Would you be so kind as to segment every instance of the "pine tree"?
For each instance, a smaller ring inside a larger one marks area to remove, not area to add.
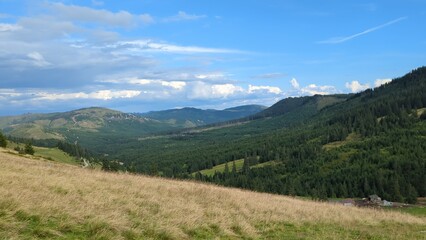
[[[249,164],[250,159],[247,157],[244,159],[242,171],[244,174],[248,174],[248,173],[250,169],[250,162]]]
[[[35,151],[34,152],[34,148],[33,148],[31,143],[27,143],[25,146],[24,150],[25,154],[34,155]]]
[[[229,167],[227,162],[225,165],[224,174],[225,178],[229,176]]]
[[[235,161],[233,161],[232,168],[232,175],[235,177],[237,173]]]
[[[418,195],[416,190],[410,183],[408,187],[408,192],[407,196],[405,200],[407,203],[414,204],[418,201],[417,200]]]
[[[7,145],[7,140],[6,139],[0,131],[0,147],[1,147],[5,148]]]

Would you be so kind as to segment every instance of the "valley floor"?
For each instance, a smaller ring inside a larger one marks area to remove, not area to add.
[[[49,161],[35,160],[9,154],[0,148],[0,239],[168,239],[358,239],[426,239],[426,219],[403,213],[343,206],[297,199],[289,197],[246,191],[197,183],[125,174],[107,173]]]

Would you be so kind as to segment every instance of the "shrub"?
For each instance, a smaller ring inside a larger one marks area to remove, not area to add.
[[[34,152],[34,148],[33,148],[31,143],[27,143],[25,146],[24,151],[26,154],[34,155],[35,151]]]

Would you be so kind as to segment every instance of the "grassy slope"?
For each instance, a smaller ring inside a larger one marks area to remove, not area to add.
[[[107,173],[93,170],[87,170],[64,164],[33,160],[7,154],[0,150],[0,221],[0,237],[7,239],[35,239],[39,238],[60,239],[211,239],[261,238],[266,239],[419,239],[425,237],[426,219],[400,213],[339,206],[301,200],[289,197],[258,193],[190,182],[169,180],[132,175]]]
[[[65,163],[73,165],[79,165],[81,164],[76,158],[71,156],[68,154],[57,148],[49,148],[39,147],[33,146],[33,147],[35,151],[34,155],[35,157],[39,157],[58,162]],[[7,148],[11,150],[18,146],[23,149],[25,146],[24,144],[19,144],[12,142],[8,142]]]
[[[38,147],[34,147],[35,151],[35,156],[44,157],[42,158],[50,159],[54,161],[70,164],[75,165],[80,165],[80,163],[76,158],[71,156],[68,154],[57,148],[48,148]]]
[[[204,175],[211,176],[215,174],[215,172],[219,172],[223,173],[225,170],[226,162],[225,164],[221,164],[213,167],[214,168],[209,169],[205,169],[200,171],[201,174]],[[230,171],[232,170],[233,162],[235,162],[236,170],[239,171],[242,169],[244,161],[244,159],[240,159],[238,160],[232,161],[228,163],[229,172]]]
[[[199,171],[202,175],[212,176],[217,172],[223,173],[225,170],[226,163],[222,164],[220,164],[215,166],[212,168]],[[238,159],[240,160],[236,160],[228,162],[228,167],[230,172],[232,170],[233,162],[235,162],[235,164],[237,172],[242,170],[244,162],[244,159]],[[249,167],[252,168],[258,168],[262,167],[275,165],[279,163],[275,161],[270,161],[268,162],[260,163]],[[195,175],[195,173],[192,174]]]

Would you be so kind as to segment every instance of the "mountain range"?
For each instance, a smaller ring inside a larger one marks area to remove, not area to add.
[[[93,107],[60,113],[38,114],[28,114],[16,116],[0,117],[0,128],[4,133],[14,137],[38,139],[74,140],[81,139],[80,135],[85,135],[89,134],[95,137],[99,135],[104,136],[121,136],[141,137],[149,134],[174,130],[182,128],[196,127],[198,126],[241,118],[258,113],[267,107],[256,105],[246,105],[237,107],[220,110],[205,110],[194,108],[186,108],[144,113],[125,113],[105,108]]]

